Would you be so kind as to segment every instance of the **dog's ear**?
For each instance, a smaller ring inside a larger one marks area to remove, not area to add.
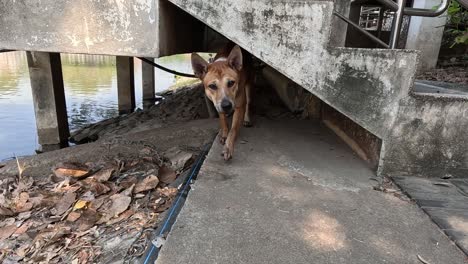
[[[237,44],[231,51],[229,55],[227,60],[230,66],[234,69],[238,71],[240,71],[241,70],[243,65],[242,64],[243,59],[242,56],[242,52],[239,46]]]
[[[195,76],[201,79],[203,79],[205,75],[207,72],[208,62],[204,60],[201,56],[196,53],[192,53],[191,58],[192,67],[194,72]]]

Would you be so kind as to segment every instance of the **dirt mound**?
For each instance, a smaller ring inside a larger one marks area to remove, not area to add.
[[[140,109],[128,115],[123,115],[112,118],[90,125],[72,133],[70,138],[70,142],[80,144],[95,141],[99,139],[111,136],[120,135],[127,133],[146,130],[166,126],[168,123],[181,122],[192,120],[208,118],[208,114],[204,97],[204,91],[200,84],[190,86],[167,92],[162,94],[163,98],[159,103],[144,111]]]

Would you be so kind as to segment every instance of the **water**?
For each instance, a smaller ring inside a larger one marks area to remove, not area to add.
[[[109,56],[61,54],[67,108],[70,130],[72,131],[91,123],[118,115],[117,102],[117,88],[115,62],[115,57]],[[25,52],[9,52],[0,54],[0,160],[18,156],[33,154],[38,145],[30,82]],[[187,73],[191,73],[190,56],[182,54],[158,59],[157,62],[166,67]],[[175,76],[155,68],[156,92],[163,91],[175,83]],[[135,95],[138,108],[142,106],[141,60],[135,59]]]

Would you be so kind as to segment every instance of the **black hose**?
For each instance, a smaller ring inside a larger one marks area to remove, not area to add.
[[[195,75],[191,74],[183,73],[172,70],[155,63],[155,62],[152,61],[142,57],[136,57],[139,59],[161,70],[171,73],[175,75],[177,75],[185,77],[193,78],[197,78]]]

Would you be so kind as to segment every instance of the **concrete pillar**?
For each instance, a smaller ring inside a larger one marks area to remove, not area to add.
[[[415,49],[421,51],[420,70],[425,70],[433,68],[436,66],[440,49],[444,27],[447,18],[444,14],[438,17],[411,17],[406,45],[406,49]],[[440,0],[414,0],[413,7],[418,8],[432,9],[435,6],[440,5]]]
[[[32,91],[38,137],[38,142],[41,146],[41,151],[46,151],[68,146],[69,131],[63,81],[60,53],[34,52],[27,52],[27,58],[29,70]]]
[[[125,114],[133,112],[135,108],[135,100],[134,77],[134,66],[133,57],[116,56],[117,77],[118,97],[118,104],[119,114]]]
[[[348,25],[348,24],[336,16],[333,15],[332,24],[332,32],[331,32],[329,45],[333,47],[343,47],[345,46],[346,36]],[[335,3],[334,10],[339,13],[347,17],[349,16],[350,10],[350,2],[352,1],[335,1]]]
[[[155,74],[154,67],[146,62],[142,61],[142,88],[143,104],[144,108],[147,108],[153,105],[154,105],[155,97]],[[152,58],[146,58],[152,61],[154,61],[154,59]]]

